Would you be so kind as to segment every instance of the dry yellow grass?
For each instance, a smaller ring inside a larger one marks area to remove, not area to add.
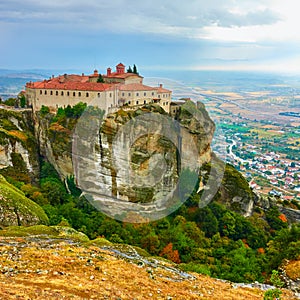
[[[137,299],[238,299],[263,299],[263,291],[256,289],[234,288],[231,283],[219,281],[203,275],[193,274],[195,279],[183,279],[177,274],[161,267],[139,266],[133,262],[118,258],[110,251],[101,249],[95,246],[83,246],[60,242],[42,243],[38,241],[29,242],[19,238],[1,238],[0,243],[0,299]],[[293,299],[292,294],[288,291],[284,291],[283,299]]]
[[[25,133],[17,130],[12,130],[8,132],[9,135],[17,138],[20,140],[21,140],[25,142],[28,138]]]
[[[300,279],[300,258],[299,256],[298,260],[290,261],[285,267],[286,273],[288,277],[295,281]]]

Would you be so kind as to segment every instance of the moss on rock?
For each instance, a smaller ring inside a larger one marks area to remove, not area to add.
[[[37,204],[26,197],[25,197],[24,193],[12,185],[8,183],[2,175],[0,175],[0,225],[4,226],[17,225],[27,225],[44,224],[48,224],[48,219],[45,213],[41,207]]]

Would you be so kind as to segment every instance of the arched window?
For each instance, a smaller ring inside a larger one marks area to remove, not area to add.
[[[56,96],[58,96],[58,91],[56,91]]]
[[[70,96],[70,92],[68,90],[67,95],[68,96]]]
[[[50,95],[53,95],[53,91],[50,91]]]
[[[40,90],[40,94],[42,94],[42,90]]]
[[[86,96],[87,97],[89,97],[89,93],[87,91]]]
[[[61,95],[62,96],[64,96],[64,92],[62,90]]]
[[[112,93],[111,94],[110,92],[109,97],[112,97]]]
[[[137,106],[139,103],[139,101],[136,101]]]
[[[73,92],[73,96],[75,97],[76,96],[76,92]]]
[[[144,96],[148,95],[146,94],[148,93],[144,92]]]
[[[136,96],[139,96],[139,93],[136,93]]]
[[[146,102],[148,101],[144,100],[144,104],[148,103]]]
[[[98,94],[98,98],[100,98],[101,94],[99,92]]]
[[[45,90],[44,94],[47,95],[47,90]]]
[[[78,92],[78,96],[81,97],[81,92]]]
[[[128,93],[128,96],[131,96],[131,93]]]
[[[131,104],[131,101],[128,101],[128,104]]]

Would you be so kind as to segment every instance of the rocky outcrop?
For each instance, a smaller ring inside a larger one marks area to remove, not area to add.
[[[9,168],[14,168],[24,175],[22,181],[34,181],[38,178],[39,170],[38,148],[36,142],[33,132],[33,122],[32,113],[29,111],[17,111],[0,109],[0,169],[3,170]]]
[[[73,146],[73,155],[76,172],[76,179],[81,189],[96,198],[95,206],[99,204],[102,211],[107,209],[107,214],[115,216],[121,212],[137,210],[140,215],[143,210],[146,216],[153,212],[157,213],[156,219],[167,207],[174,206],[174,203],[168,203],[181,192],[178,190],[183,172],[187,170],[195,172],[194,187],[198,178],[198,173],[201,165],[210,161],[211,157],[211,150],[210,145],[214,130],[214,124],[202,106],[202,110],[196,108],[195,103],[187,102],[182,108],[177,120],[170,118],[159,106],[149,105],[137,110],[127,109],[121,109],[117,112],[109,115],[103,120],[89,114],[82,116],[75,129],[75,142]],[[140,203],[148,205],[136,205]]]
[[[252,215],[255,205],[258,199],[257,195],[253,193],[253,192],[249,186],[247,181],[232,165],[226,164],[216,158],[215,159],[217,162],[218,167],[221,171],[215,175],[215,174],[211,172],[211,165],[209,164],[203,166],[201,173],[204,174],[201,179],[200,187],[202,185],[204,190],[208,180],[207,176],[213,177],[209,179],[213,181],[218,181],[218,176],[222,176],[221,183],[213,200],[223,204],[229,209],[234,211],[246,217]]]
[[[34,117],[35,119],[35,133],[36,139],[39,145],[40,154],[43,158],[51,163],[54,167],[62,179],[64,179],[68,176],[73,174],[72,155],[71,151],[72,135],[71,131],[56,123],[51,123],[52,115],[41,116],[38,111]]]

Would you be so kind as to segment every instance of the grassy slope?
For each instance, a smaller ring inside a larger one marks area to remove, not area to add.
[[[25,197],[25,196],[22,192],[12,185],[8,183],[2,175],[0,175],[0,198],[1,200],[0,204],[1,210],[1,214],[5,214],[5,212],[10,213],[16,211],[20,217],[20,221],[22,225],[38,223],[39,224],[48,224],[48,219],[45,213],[41,207],[29,199]],[[2,225],[10,225],[5,223],[5,221],[10,222],[9,220],[2,220]]]
[[[167,269],[161,268],[162,264],[167,267],[175,267],[171,263],[163,262],[155,267],[151,267],[126,259],[121,259],[110,251],[100,247],[111,244],[100,238],[96,241],[87,243],[74,243],[69,240],[48,241],[44,239],[16,238],[0,237],[1,248],[0,263],[0,299],[7,299],[67,299],[219,299],[263,299],[263,291],[257,289],[241,288],[234,288],[231,283],[219,281],[203,275],[193,274],[195,279],[185,279]],[[284,290],[282,299],[295,299],[289,291]],[[35,232],[39,231],[36,227]],[[7,259],[12,257],[16,259]]]

